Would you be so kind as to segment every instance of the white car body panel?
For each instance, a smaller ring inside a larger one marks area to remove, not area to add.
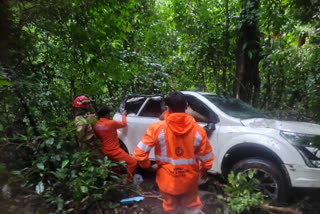
[[[310,168],[305,165],[296,165],[286,164],[285,166],[289,174],[290,179],[291,181],[291,185],[294,187],[302,187],[319,188],[320,186],[320,169],[318,168]]]
[[[150,117],[140,117],[131,115],[127,115],[127,126],[124,128],[118,130],[118,136],[126,145],[129,152],[129,154],[133,154],[137,144],[138,144],[144,135],[149,125],[155,122],[159,121],[159,119]],[[122,117],[120,114],[116,114],[114,118],[116,120],[121,121]],[[149,156],[152,160],[154,157],[154,153],[153,148]],[[128,132],[128,130],[136,130],[133,132]]]
[[[210,171],[220,173],[222,172],[222,163],[224,158],[232,147],[245,143],[252,143],[260,145],[267,148],[275,153],[283,163],[286,169],[293,187],[320,187],[320,168],[311,168],[307,166],[304,160],[295,147],[280,135],[280,131],[286,131],[314,135],[320,135],[320,125],[316,124],[290,121],[282,121],[258,118],[242,120],[230,116],[226,114],[218,108],[211,102],[201,95],[206,93],[183,91],[183,93],[194,96],[200,100],[219,117],[219,122],[215,124],[216,129],[209,138],[215,158],[213,165]],[[133,154],[136,146],[144,135],[149,125],[159,120],[158,118],[137,116],[140,112],[135,115],[127,115],[127,127],[118,130],[118,135],[128,148],[129,154]],[[120,113],[116,113],[114,117],[115,120],[121,121],[121,117]],[[151,150],[150,159],[154,159],[154,152]],[[198,123],[203,127],[207,123]],[[148,102],[148,98],[143,105]]]
[[[289,121],[282,121],[267,119],[257,118],[255,119],[243,120],[242,122],[245,126],[253,128],[269,128],[278,130],[294,132],[298,133],[309,134],[319,135],[320,125],[316,124],[303,122]]]

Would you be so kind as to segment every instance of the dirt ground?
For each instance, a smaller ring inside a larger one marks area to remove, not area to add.
[[[122,206],[118,207],[116,211],[114,210],[105,210],[104,214],[123,213],[140,214],[155,213],[160,214],[164,213],[162,206],[162,199],[155,182],[155,174],[150,174],[149,172],[139,171],[138,173],[142,175],[144,180],[142,184],[139,185],[137,192],[131,190],[130,197],[139,196],[144,196],[144,200],[140,202],[130,206]],[[219,176],[215,175],[210,175],[207,183],[199,187],[199,196],[202,202],[202,206],[201,211],[202,214],[220,214],[225,213],[226,205],[224,201],[217,199],[217,195],[222,195],[223,191],[222,186],[223,186],[223,182]],[[278,204],[275,206],[290,208],[298,213],[305,214],[320,214],[320,189],[314,190],[296,189],[291,191],[292,199],[286,204]]]
[[[143,183],[138,186],[137,190],[133,190],[134,188],[131,189],[130,193],[130,197],[139,196],[143,196],[144,200],[140,202],[130,206],[124,206],[118,207],[116,212],[114,210],[110,210],[104,213],[121,213],[141,214],[150,213],[155,214],[160,214],[165,213],[162,207],[162,198],[158,189],[157,185],[155,181],[155,174],[144,171],[138,171],[139,174],[142,175],[144,180]],[[217,213],[216,211],[219,207],[223,211],[225,207],[225,203],[216,198],[217,195],[223,193],[219,186],[213,185],[209,185],[205,184],[205,185],[200,186],[199,196],[202,202],[203,206],[201,210],[203,214],[204,213],[212,214]],[[212,177],[210,182],[214,182]]]
[[[117,190],[111,193],[109,199],[105,199],[107,201],[113,198],[113,202],[119,202],[121,198],[125,197],[144,196],[144,200],[133,205],[128,206],[122,205],[117,206],[111,209],[104,209],[106,201],[99,201],[100,205],[91,207],[81,212],[81,214],[122,214],[126,213],[131,214],[160,214],[164,213],[162,206],[162,199],[157,187],[155,180],[155,174],[144,171],[138,170],[138,173],[143,176],[144,182],[137,186],[130,186],[126,189]],[[201,214],[220,214],[225,213],[226,205],[224,201],[217,199],[217,195],[223,195],[223,190],[222,188],[223,184],[222,179],[215,175],[210,175],[207,183],[199,187],[199,196],[202,202]],[[12,201],[0,201],[0,214],[12,213],[31,214],[37,214],[48,213],[53,210],[48,206],[40,196],[31,193],[27,198],[21,199],[15,199]],[[303,190],[292,190],[291,194],[292,198],[288,204],[283,204],[280,206],[291,208],[301,214],[320,214],[320,190]],[[286,214],[290,214],[287,211]]]
[[[133,214],[156,213],[164,213],[162,206],[162,199],[160,194],[157,190],[157,186],[155,182],[155,174],[152,174],[141,171],[137,173],[142,175],[144,179],[143,183],[139,185],[140,191],[135,193],[133,192],[129,195],[134,196],[144,196],[144,200],[134,205],[130,206],[124,206],[118,207],[116,212],[113,210],[104,213],[129,213]],[[199,187],[199,196],[202,202],[201,214],[212,214],[225,213],[226,204],[223,200],[217,199],[217,195],[223,195],[223,190],[222,188],[223,182],[219,176],[215,175],[210,175],[207,183]],[[320,214],[320,189],[313,190],[307,189],[295,189],[291,191],[291,200],[286,204],[278,204],[275,206],[281,207],[285,207],[290,208],[298,213],[305,214]]]

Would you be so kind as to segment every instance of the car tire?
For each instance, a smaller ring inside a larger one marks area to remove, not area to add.
[[[235,174],[240,172],[245,173],[251,169],[257,170],[256,171],[255,177],[259,180],[260,184],[258,186],[262,193],[268,196],[273,201],[279,201],[284,202],[288,200],[289,192],[289,188],[288,181],[286,177],[282,171],[271,161],[257,158],[249,158],[251,159],[246,159],[239,162],[235,164],[232,168]]]
[[[120,140],[119,139],[120,148],[125,151],[125,152],[129,154],[128,150],[125,144]]]

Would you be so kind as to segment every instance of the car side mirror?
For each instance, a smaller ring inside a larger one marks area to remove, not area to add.
[[[207,125],[203,127],[206,132],[208,139],[212,134],[213,132],[216,128],[214,123],[208,123]]]

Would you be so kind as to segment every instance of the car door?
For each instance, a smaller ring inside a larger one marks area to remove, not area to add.
[[[133,154],[137,144],[138,144],[144,135],[148,127],[153,123],[159,121],[160,116],[164,110],[163,97],[161,96],[147,96],[143,103],[137,112],[130,111],[130,100],[126,104],[124,108],[128,111],[127,120],[127,127],[121,130],[120,137],[127,147],[129,154]],[[149,157],[154,159],[154,153],[152,149]]]
[[[218,155],[216,148],[218,143],[218,131],[220,127],[220,121],[218,116],[213,110],[209,108],[207,104],[206,104],[195,96],[194,95],[186,94],[187,101],[189,106],[186,111],[186,113],[187,113],[194,117],[198,124],[202,127],[203,127],[206,132],[211,145],[212,146],[215,157],[218,157],[219,153]],[[217,164],[215,160],[212,169],[213,171],[217,171]]]

